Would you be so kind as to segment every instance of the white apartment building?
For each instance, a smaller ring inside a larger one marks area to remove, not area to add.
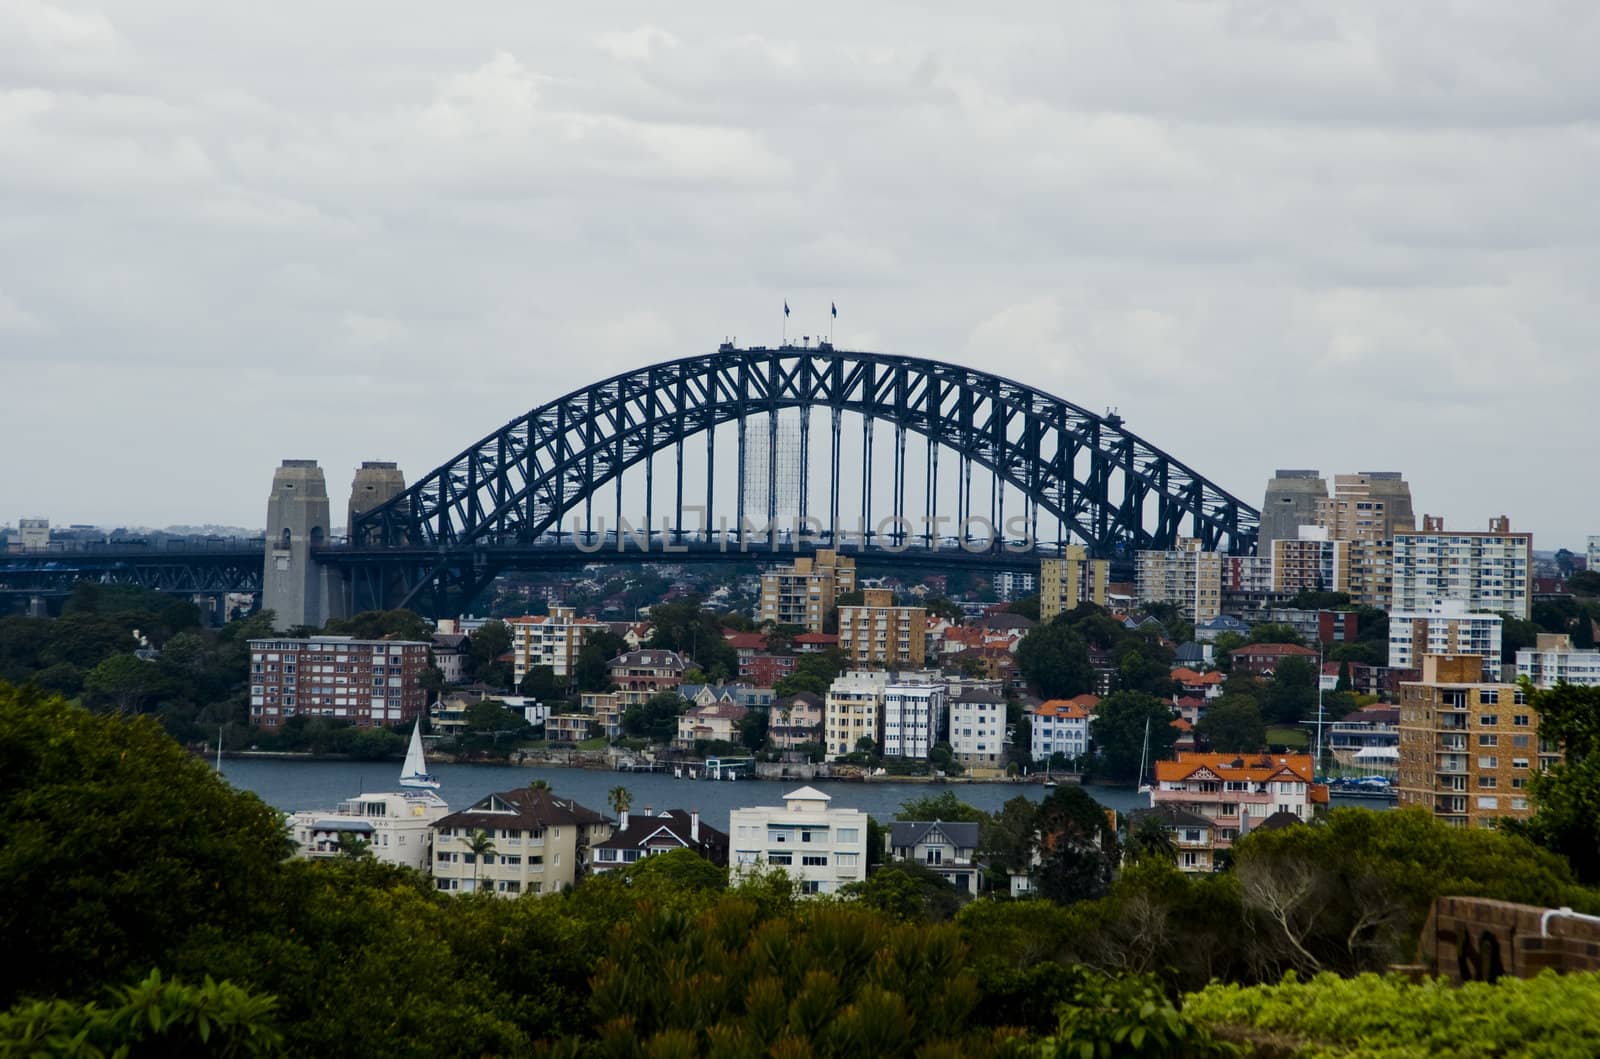
[[[539,666],[548,666],[559,681],[569,680],[585,638],[605,626],[595,619],[578,617],[571,606],[550,606],[548,615],[513,618],[506,621],[512,633],[514,679],[519,684],[530,670]]]
[[[1394,611],[1390,613],[1388,665],[1392,668],[1421,668],[1423,656],[1430,654],[1460,655],[1464,653],[1484,658],[1485,679],[1499,680],[1503,627],[1503,619],[1497,614],[1472,612],[1466,603],[1456,599],[1437,599],[1425,609],[1417,612]]]
[[[1531,606],[1532,547],[1530,534],[1510,532],[1509,519],[1503,516],[1491,520],[1488,532],[1445,531],[1442,518],[1425,515],[1421,531],[1399,531],[1394,536],[1392,610],[1414,613],[1422,611],[1435,599],[1452,599],[1466,603],[1468,610],[1508,614],[1523,620],[1529,619]]]
[[[824,729],[825,751],[830,758],[842,757],[854,752],[858,741],[864,737],[878,741],[883,690],[888,684],[889,674],[881,671],[852,671],[843,674],[832,682],[825,698]]]
[[[1036,765],[1047,764],[1056,753],[1071,758],[1080,757],[1088,753],[1089,711],[1084,704],[1070,700],[1049,700],[1030,710],[1030,750]]]
[[[429,871],[433,824],[449,813],[448,804],[429,789],[405,792],[364,794],[341,802],[335,810],[305,810],[290,814],[287,824],[299,856],[312,859],[341,856],[346,851],[340,836],[363,843],[377,861],[425,871]]]
[[[1590,535],[1587,539],[1587,547],[1586,552],[1587,562],[1586,569],[1600,573],[1600,535]]]
[[[799,881],[802,893],[807,894],[836,894],[841,886],[866,879],[868,829],[866,814],[858,809],[830,809],[831,796],[808,786],[786,793],[783,806],[733,809],[728,830],[732,850],[730,869],[733,880],[766,866],[780,868]]]
[[[1537,688],[1551,688],[1560,682],[1581,686],[1600,686],[1600,650],[1575,649],[1568,634],[1539,633],[1534,647],[1519,649],[1516,656],[1517,676],[1519,680],[1525,677]]]
[[[967,768],[1000,768],[1004,763],[1004,745],[1006,730],[1006,705],[1004,699],[992,690],[963,686],[949,701],[949,741],[956,759]]]
[[[1173,551],[1141,551],[1136,554],[1136,590],[1140,602],[1169,602],[1177,604],[1188,621],[1200,622],[1220,614],[1222,585],[1222,554],[1206,550],[1198,539],[1180,538]]]
[[[884,687],[880,713],[881,723],[880,745],[882,756],[926,760],[944,727],[946,711],[946,689],[942,683],[893,683]]]

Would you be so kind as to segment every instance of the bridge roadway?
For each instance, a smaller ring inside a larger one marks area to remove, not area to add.
[[[350,604],[358,609],[392,602],[393,591],[381,585],[398,577],[405,585],[404,596],[420,585],[418,579],[448,569],[476,589],[506,572],[540,573],[578,569],[591,564],[756,562],[764,565],[788,562],[832,545],[826,532],[813,539],[740,540],[685,532],[681,542],[657,531],[647,541],[631,535],[619,544],[614,533],[577,540],[567,533],[532,542],[479,542],[466,549],[397,546],[358,549],[340,542],[314,550],[316,561],[342,569],[355,592]],[[134,540],[54,545],[48,550],[0,552],[0,594],[51,596],[68,594],[76,581],[135,585],[159,591],[189,595],[260,594],[265,556],[264,538],[169,541]],[[956,570],[1034,572],[1040,559],[1060,554],[1057,544],[1014,541],[996,547],[984,541],[930,540],[920,536],[901,542],[863,544],[859,538],[841,538],[840,551],[866,564],[929,572]]]

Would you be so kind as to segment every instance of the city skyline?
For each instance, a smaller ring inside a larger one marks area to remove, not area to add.
[[[740,8],[666,13],[639,5],[562,13],[560,24],[503,6],[449,17],[420,8],[281,9],[213,20],[158,3],[133,11],[26,1],[0,12],[1,222],[17,252],[0,264],[0,413],[30,450],[0,471],[1,523],[42,514],[57,523],[262,525],[271,473],[283,458],[317,458],[336,490],[363,459],[396,459],[411,481],[526,409],[616,372],[737,341],[776,345],[790,305],[789,338],[831,332],[836,346],[920,355],[999,372],[1096,411],[1116,406],[1132,430],[1254,506],[1276,467],[1404,471],[1422,511],[1471,530],[1504,513],[1543,550],[1578,546],[1600,523],[1596,500],[1553,485],[1583,448],[1580,376],[1596,329],[1587,307],[1597,266],[1586,196],[1594,149],[1581,130],[1600,108],[1586,65],[1596,22],[1491,10],[1439,19],[1383,6],[1193,5],[1164,11],[1023,9],[978,21],[946,11],[920,15],[910,43],[903,13],[819,7],[806,24]]]

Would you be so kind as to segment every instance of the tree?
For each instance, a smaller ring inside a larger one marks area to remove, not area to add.
[[[900,821],[933,821],[986,823],[989,818],[988,814],[958,799],[953,792],[945,791],[937,795],[921,797],[904,802],[893,818]]]
[[[607,630],[599,630],[591,633],[586,637],[574,663],[573,676],[577,689],[581,692],[602,692],[610,688],[609,662],[627,651],[627,642],[621,637]]]
[[[1018,644],[1016,654],[1018,666],[1026,679],[1046,698],[1068,698],[1091,691],[1095,688],[1095,675],[1084,639],[1063,622],[1053,622],[1031,629]]]
[[[1140,692],[1118,691],[1101,702],[1091,729],[1095,744],[1109,776],[1118,782],[1143,781],[1138,772],[1148,730],[1149,762],[1171,758],[1177,732],[1170,724],[1176,715],[1166,704],[1152,696]]]
[[[159,667],[130,653],[112,655],[97,665],[84,677],[84,690],[92,702],[112,705],[121,713],[138,713],[161,690],[163,683]]]
[[[73,996],[167,962],[167,955],[206,923],[244,929],[278,901],[273,882],[290,847],[276,812],[253,795],[234,790],[162,732],[152,719],[96,715],[34,689],[0,688],[0,757],[6,764],[0,786],[0,818],[5,821],[4,855],[0,857],[0,948],[28,957],[0,965],[0,1005],[22,994]]]
[[[1586,570],[1571,574],[1567,581],[1567,588],[1576,595],[1587,597],[1600,596],[1600,571],[1592,571]]]
[[[1242,635],[1234,632],[1224,632],[1217,635],[1213,642],[1214,658],[1218,669],[1225,673],[1231,671],[1231,652],[1237,648],[1246,645],[1247,641]]]
[[[1040,597],[1036,594],[1012,601],[1006,608],[1006,612],[1020,615],[1036,622],[1040,620]]]
[[[843,896],[854,899],[895,919],[905,921],[948,921],[959,911],[962,901],[954,885],[932,868],[910,861],[897,861],[873,871],[865,881],[847,884],[839,890]]]
[[[1289,656],[1279,660],[1262,704],[1262,714],[1270,723],[1292,725],[1306,719],[1314,712],[1317,696],[1316,689],[1320,678],[1314,661],[1303,657]]]
[[[1563,760],[1534,774],[1529,789],[1536,810],[1532,818],[1512,824],[1514,830],[1566,858],[1580,881],[1590,886],[1600,884],[1600,688],[1564,684],[1542,691],[1525,684],[1529,708],[1539,713],[1538,737],[1556,744],[1562,750]]]
[[[1250,644],[1289,644],[1299,646],[1304,646],[1303,638],[1291,625],[1277,623],[1260,623],[1251,628],[1246,642]]]
[[[1036,874],[1037,888],[1041,895],[1060,904],[1101,897],[1109,884],[1118,859],[1117,841],[1105,811],[1080,785],[1060,786],[1040,804],[1038,819],[1041,863]]]
[[[751,709],[739,723],[740,741],[744,747],[752,751],[761,751],[767,743],[770,714],[767,709]]]
[[[980,855],[993,872],[1004,874],[1025,874],[1031,870],[1033,857],[1038,848],[1039,806],[1024,796],[1017,796],[1004,803],[999,811],[980,826]]]
[[[1126,857],[1134,861],[1149,858],[1168,863],[1175,863],[1178,850],[1171,831],[1158,816],[1151,814],[1139,817],[1130,829],[1125,848]]]
[[[495,843],[490,833],[482,829],[474,829],[467,834],[467,845],[473,859],[474,871],[473,875],[474,885],[473,889],[475,893],[479,891],[479,874],[481,863],[487,863],[487,858],[492,856],[495,851]]]
[[[367,610],[345,619],[330,619],[323,628],[326,633],[337,635],[348,635],[361,639],[394,639],[427,643],[432,641],[433,625],[413,611],[405,609],[391,610]]]
[[[620,817],[622,813],[627,812],[631,806],[632,798],[631,792],[624,786],[619,786],[612,787],[608,793],[608,802],[614,813]]]
[[[511,683],[512,671],[509,664],[497,660],[512,647],[512,635],[508,624],[498,620],[490,620],[470,634],[468,642],[469,652],[464,664],[470,676],[479,681],[495,687],[505,687]]]
[[[339,831],[337,842],[339,855],[353,859],[367,859],[373,857],[370,841],[346,831]]]
[[[520,693],[525,696],[544,701],[556,695],[560,689],[552,665],[536,665],[528,669],[519,686]]]
[[[1265,744],[1265,728],[1260,709],[1255,699],[1242,695],[1229,695],[1225,694],[1210,703],[1203,713],[1196,728],[1196,733],[1213,751],[1221,753],[1247,753],[1260,750]]]
[[[665,691],[652,696],[646,703],[630,705],[623,715],[623,729],[631,736],[646,738],[658,743],[666,743],[677,736],[677,718],[688,708],[688,702],[675,692]]]

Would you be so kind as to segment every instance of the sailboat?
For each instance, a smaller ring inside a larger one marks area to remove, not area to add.
[[[215,763],[216,772],[220,774],[222,771],[222,759],[223,735],[220,725],[219,727],[216,756],[216,765]]]
[[[419,718],[415,723],[408,750],[401,772],[399,783],[402,787],[436,789],[440,788],[440,782],[428,773],[421,739]]]
[[[1143,745],[1139,770],[1137,792],[1143,794],[1153,794],[1153,788],[1146,780],[1146,774],[1149,763],[1150,741],[1150,720],[1147,716],[1145,727]]]

